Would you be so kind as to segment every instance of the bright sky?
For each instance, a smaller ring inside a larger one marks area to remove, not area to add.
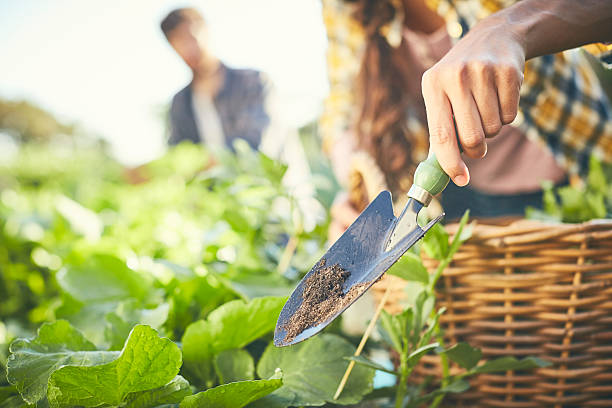
[[[257,68],[268,73],[276,85],[287,107],[289,118],[294,124],[301,124],[316,117],[327,88],[324,57],[326,42],[319,0],[212,0],[185,2],[170,0],[53,0],[1,0],[0,5],[0,97],[31,100],[65,120],[76,122],[109,140],[117,157],[126,163],[135,164],[154,158],[163,151],[164,126],[160,112],[165,103],[190,80],[190,73],[168,45],[159,28],[159,22],[171,9],[183,6],[194,6],[202,11],[208,23],[213,47],[222,60],[232,66]]]

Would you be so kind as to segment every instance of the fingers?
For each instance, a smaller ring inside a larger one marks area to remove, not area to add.
[[[500,110],[500,105],[497,93],[496,77],[493,65],[489,63],[481,63],[479,67],[476,71],[476,75],[481,86],[474,87],[471,91],[479,113],[482,128],[486,137],[493,137],[501,130],[502,124],[502,120]]]
[[[486,153],[487,148],[485,141],[485,137],[478,108],[471,93],[464,92],[460,95],[453,95],[450,100],[457,127],[458,137],[464,152],[468,157],[475,158],[482,158]]]
[[[427,118],[430,136],[430,145],[444,171],[449,175],[455,184],[462,186],[466,185],[469,181],[469,173],[467,167],[461,158],[457,142],[457,138],[453,121],[453,112],[449,101],[445,93],[441,92],[438,88],[427,75],[427,72],[423,77],[422,86],[424,99],[426,108]]]
[[[523,73],[515,67],[511,66],[502,66],[496,68],[495,85],[498,91],[501,120],[503,124],[509,124],[515,119],[517,114],[520,95],[520,90],[523,80]]]

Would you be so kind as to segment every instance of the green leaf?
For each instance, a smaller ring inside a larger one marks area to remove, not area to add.
[[[7,399],[0,400],[0,408],[26,408],[31,407],[34,405],[29,405],[26,403],[24,401],[19,395],[14,395],[6,398]],[[41,403],[40,407],[43,408]]]
[[[446,386],[435,390],[418,398],[409,405],[411,407],[416,407],[420,406],[425,402],[430,400],[436,397],[450,393],[461,393],[465,391],[470,388],[469,382],[463,379],[458,379]]]
[[[473,369],[480,360],[482,356],[482,353],[480,349],[475,348],[464,342],[460,342],[462,343],[458,343],[443,352],[449,357],[449,358],[460,366],[468,370]]]
[[[182,377],[178,375],[174,379],[164,386],[151,390],[142,391],[129,394],[126,398],[126,408],[142,408],[157,407],[166,404],[179,404],[185,397],[193,395],[188,382]]]
[[[455,381],[448,385],[440,389],[441,394],[442,393],[460,393],[465,392],[468,388],[469,390],[470,385],[468,381],[461,379]]]
[[[270,379],[268,380],[257,380],[234,382],[218,386],[185,398],[180,404],[180,408],[241,408],[252,402],[261,398],[280,388],[283,384],[282,379]]]
[[[358,364],[371,368],[375,370],[381,371],[398,376],[400,376],[400,373],[393,370],[387,368],[373,361],[362,356],[351,356],[346,358],[347,360],[351,360]]]
[[[214,379],[213,364],[213,357],[222,351],[243,347],[262,336],[273,331],[279,314],[287,298],[269,297],[255,299],[248,303],[241,300],[237,300],[226,303],[210,313],[207,320],[199,320],[188,326],[182,338],[183,354],[186,369],[204,383],[211,384]]]
[[[15,386],[10,385],[8,386],[0,386],[0,402],[4,401],[10,397],[17,394],[18,392]],[[0,381],[4,381],[4,378],[0,377]]]
[[[430,321],[426,330],[422,334],[419,343],[418,341],[418,346],[421,347],[429,344],[439,324],[439,320],[441,315],[445,312],[446,308],[442,307],[436,313]]]
[[[424,326],[433,308],[435,300],[434,295],[425,290],[422,290],[417,297],[413,308],[414,314],[411,324],[406,326],[406,335],[410,340],[413,345],[419,344],[419,340]]]
[[[562,215],[562,211],[557,201],[557,198],[554,191],[554,183],[551,181],[542,181],[543,199],[543,211],[555,219],[561,222]]]
[[[398,352],[401,353],[402,350],[403,326],[400,325],[396,316],[390,314],[384,310],[382,310],[380,315],[379,322],[379,331],[384,340]],[[411,309],[407,309],[404,313],[410,312],[411,314],[412,310]]]
[[[144,300],[152,289],[149,282],[140,274],[127,267],[125,262],[111,255],[103,254],[95,254],[81,261],[68,265],[57,273],[57,280],[62,289],[76,299],[84,303],[95,302],[123,301],[130,298]]]
[[[138,325],[132,331],[119,357],[115,360],[106,364],[90,366],[65,366],[53,372],[49,380],[47,395],[51,406],[56,407],[82,406],[93,407],[105,404],[112,405],[120,405],[124,403],[129,393],[150,390],[163,386],[169,382],[178,374],[181,364],[181,352],[176,344],[168,339],[160,338],[155,330],[147,326]]]
[[[220,353],[215,356],[214,367],[221,384],[225,383],[248,380],[254,380],[254,362],[252,357],[246,350],[238,349],[233,349],[220,352]]]
[[[387,272],[388,273],[409,281],[417,281],[426,284],[429,282],[429,275],[419,256],[411,252],[407,252],[400,258],[398,262],[391,267]]]
[[[36,337],[32,339],[17,339],[11,344],[10,349],[11,354],[7,363],[7,377],[9,382],[15,386],[26,402],[33,404],[45,398],[47,391],[47,385],[49,377],[53,372],[62,366],[71,365],[91,365],[104,363],[113,360],[118,356],[118,352],[110,352],[96,351],[96,347],[66,321],[60,320],[53,323],[45,323],[39,329]]]
[[[444,259],[447,255],[449,246],[448,242],[449,238],[448,234],[442,225],[437,222],[425,235],[422,242],[422,247],[430,257],[439,260]]]
[[[418,348],[412,352],[408,355],[407,362],[409,366],[415,366],[419,361],[422,357],[430,351],[437,348],[439,345],[439,343],[432,343]]]
[[[485,373],[500,372],[512,370],[528,370],[541,367],[546,367],[551,365],[550,362],[534,357],[527,357],[518,361],[516,358],[507,356],[488,361],[481,365],[470,370],[470,374]]]
[[[603,170],[602,165],[595,155],[591,155],[589,165],[589,171],[587,181],[587,185],[589,190],[605,195],[607,191],[607,183],[605,175]]]
[[[110,345],[109,350],[121,350],[130,332],[135,325],[140,324],[147,325],[157,330],[165,323],[168,317],[169,307],[168,303],[163,303],[152,309],[147,309],[139,307],[139,303],[134,300],[120,303],[115,310],[106,314],[105,318],[107,323],[104,332],[106,340]]]
[[[360,365],[354,368],[343,392],[337,401],[332,400],[336,389],[348,365],[345,359],[353,355],[355,348],[345,340],[338,336],[330,334],[320,334],[301,343],[286,347],[278,348],[270,344],[265,351],[260,360],[257,367],[257,372],[260,377],[266,378],[273,374],[276,369],[280,368],[283,373],[283,386],[265,399],[269,401],[275,400],[270,406],[281,407],[309,405],[322,405],[326,402],[332,402],[336,404],[356,404],[373,389],[372,385],[374,370]]]

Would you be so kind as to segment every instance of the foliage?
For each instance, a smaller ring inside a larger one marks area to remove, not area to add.
[[[8,375],[0,380],[0,407],[43,406],[202,407],[284,407],[353,404],[377,394],[372,385],[375,369],[391,372],[400,378],[394,390],[396,406],[416,406],[428,401],[438,405],[446,393],[464,391],[470,385],[464,378],[478,373],[530,368],[544,364],[536,359],[503,358],[479,364],[480,352],[463,343],[447,348],[442,342],[434,294],[435,284],[470,230],[465,216],[456,238],[451,242],[443,227],[435,226],[420,247],[441,263],[431,276],[415,253],[406,254],[389,272],[412,282],[411,304],[400,316],[382,315],[380,325],[381,336],[400,357],[398,370],[390,370],[361,356],[339,400],[333,400],[334,392],[356,348],[331,329],[302,343],[284,348],[275,348],[270,341],[277,317],[291,288],[321,255],[326,229],[324,224],[306,232],[301,211],[282,184],[285,167],[239,143],[235,153],[225,152],[213,157],[199,146],[180,145],[159,160],[127,171],[105,155],[95,151],[67,152],[53,148],[24,144],[15,160],[0,167],[0,361]],[[446,368],[443,380],[432,389],[407,384],[410,373],[424,354],[439,352]],[[457,362],[465,372],[451,376],[448,371],[448,359]]]
[[[259,406],[281,408],[292,406],[319,406],[331,401],[337,404],[354,404],[360,401],[362,397],[372,391],[373,370],[367,367],[358,367],[350,378],[340,399],[334,402],[333,397],[338,384],[348,365],[345,359],[355,351],[352,345],[338,336],[330,334],[320,334],[305,342],[282,348],[278,348],[270,344],[266,349],[257,367],[257,372],[260,377],[266,377],[272,374],[277,367],[283,371],[283,386],[262,400]]]
[[[399,356],[399,367],[395,370],[391,370],[363,357],[351,357],[357,364],[396,375],[398,380],[395,390],[395,408],[418,407],[430,401],[432,406],[439,405],[446,394],[463,392],[470,387],[465,378],[480,373],[527,369],[544,366],[546,362],[532,358],[520,360],[507,357],[487,361],[478,366],[482,352],[465,343],[460,343],[445,348],[438,318],[445,312],[443,308],[435,310],[435,286],[443,271],[448,265],[461,244],[471,236],[471,226],[467,225],[469,212],[462,217],[454,238],[449,246],[449,236],[443,227],[437,224],[426,235],[420,248],[431,257],[439,261],[438,268],[429,276],[418,255],[409,254],[390,269],[389,273],[410,280],[410,303],[404,311],[397,315],[391,315],[383,310],[379,322],[379,328],[382,338]],[[408,386],[408,378],[423,356],[434,351],[440,354],[443,368],[443,376],[440,383],[427,390],[424,386]],[[451,375],[449,368],[449,358],[465,370],[462,374]]]
[[[555,188],[552,182],[546,181],[542,183],[543,191],[543,209],[528,208],[526,214],[527,218],[538,219],[545,221],[578,223],[600,218],[606,218],[612,215],[612,167],[602,164],[595,156],[591,156],[588,175],[585,182],[578,186],[567,186]]]
[[[45,110],[38,107],[27,101],[12,101],[0,99],[0,130],[9,133],[21,142],[39,142],[48,141],[50,137],[61,135],[71,135],[74,131],[74,126],[60,122],[55,117]]]
[[[164,157],[140,168],[125,171],[105,155],[93,152],[75,153],[71,160],[49,147],[23,146],[17,159],[0,167],[0,241],[5,245],[0,253],[0,280],[6,284],[0,318],[0,362],[7,367],[7,376],[0,379],[0,406],[122,406],[126,407],[197,406],[242,407],[268,395],[274,400],[289,395],[305,405],[330,398],[328,390],[297,389],[296,379],[315,384],[322,375],[315,367],[334,364],[340,367],[355,348],[339,336],[317,338],[281,352],[288,356],[297,353],[314,368],[304,371],[280,362],[276,368],[269,346],[275,323],[289,290],[318,257],[323,246],[325,224],[310,232],[303,230],[302,215],[281,184],[285,167],[239,143],[234,154],[227,152],[212,158],[200,146],[180,145]],[[372,369],[364,368],[355,375],[356,390],[347,393],[346,402],[356,402],[371,389]],[[276,268],[290,238],[296,244],[286,271]],[[325,373],[326,382],[337,384],[342,373],[337,369]],[[28,332],[42,323],[34,337]]]

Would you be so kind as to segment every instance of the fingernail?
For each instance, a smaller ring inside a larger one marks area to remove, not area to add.
[[[464,175],[458,175],[453,178],[453,181],[456,185],[461,187],[466,185],[468,181],[466,176]]]

